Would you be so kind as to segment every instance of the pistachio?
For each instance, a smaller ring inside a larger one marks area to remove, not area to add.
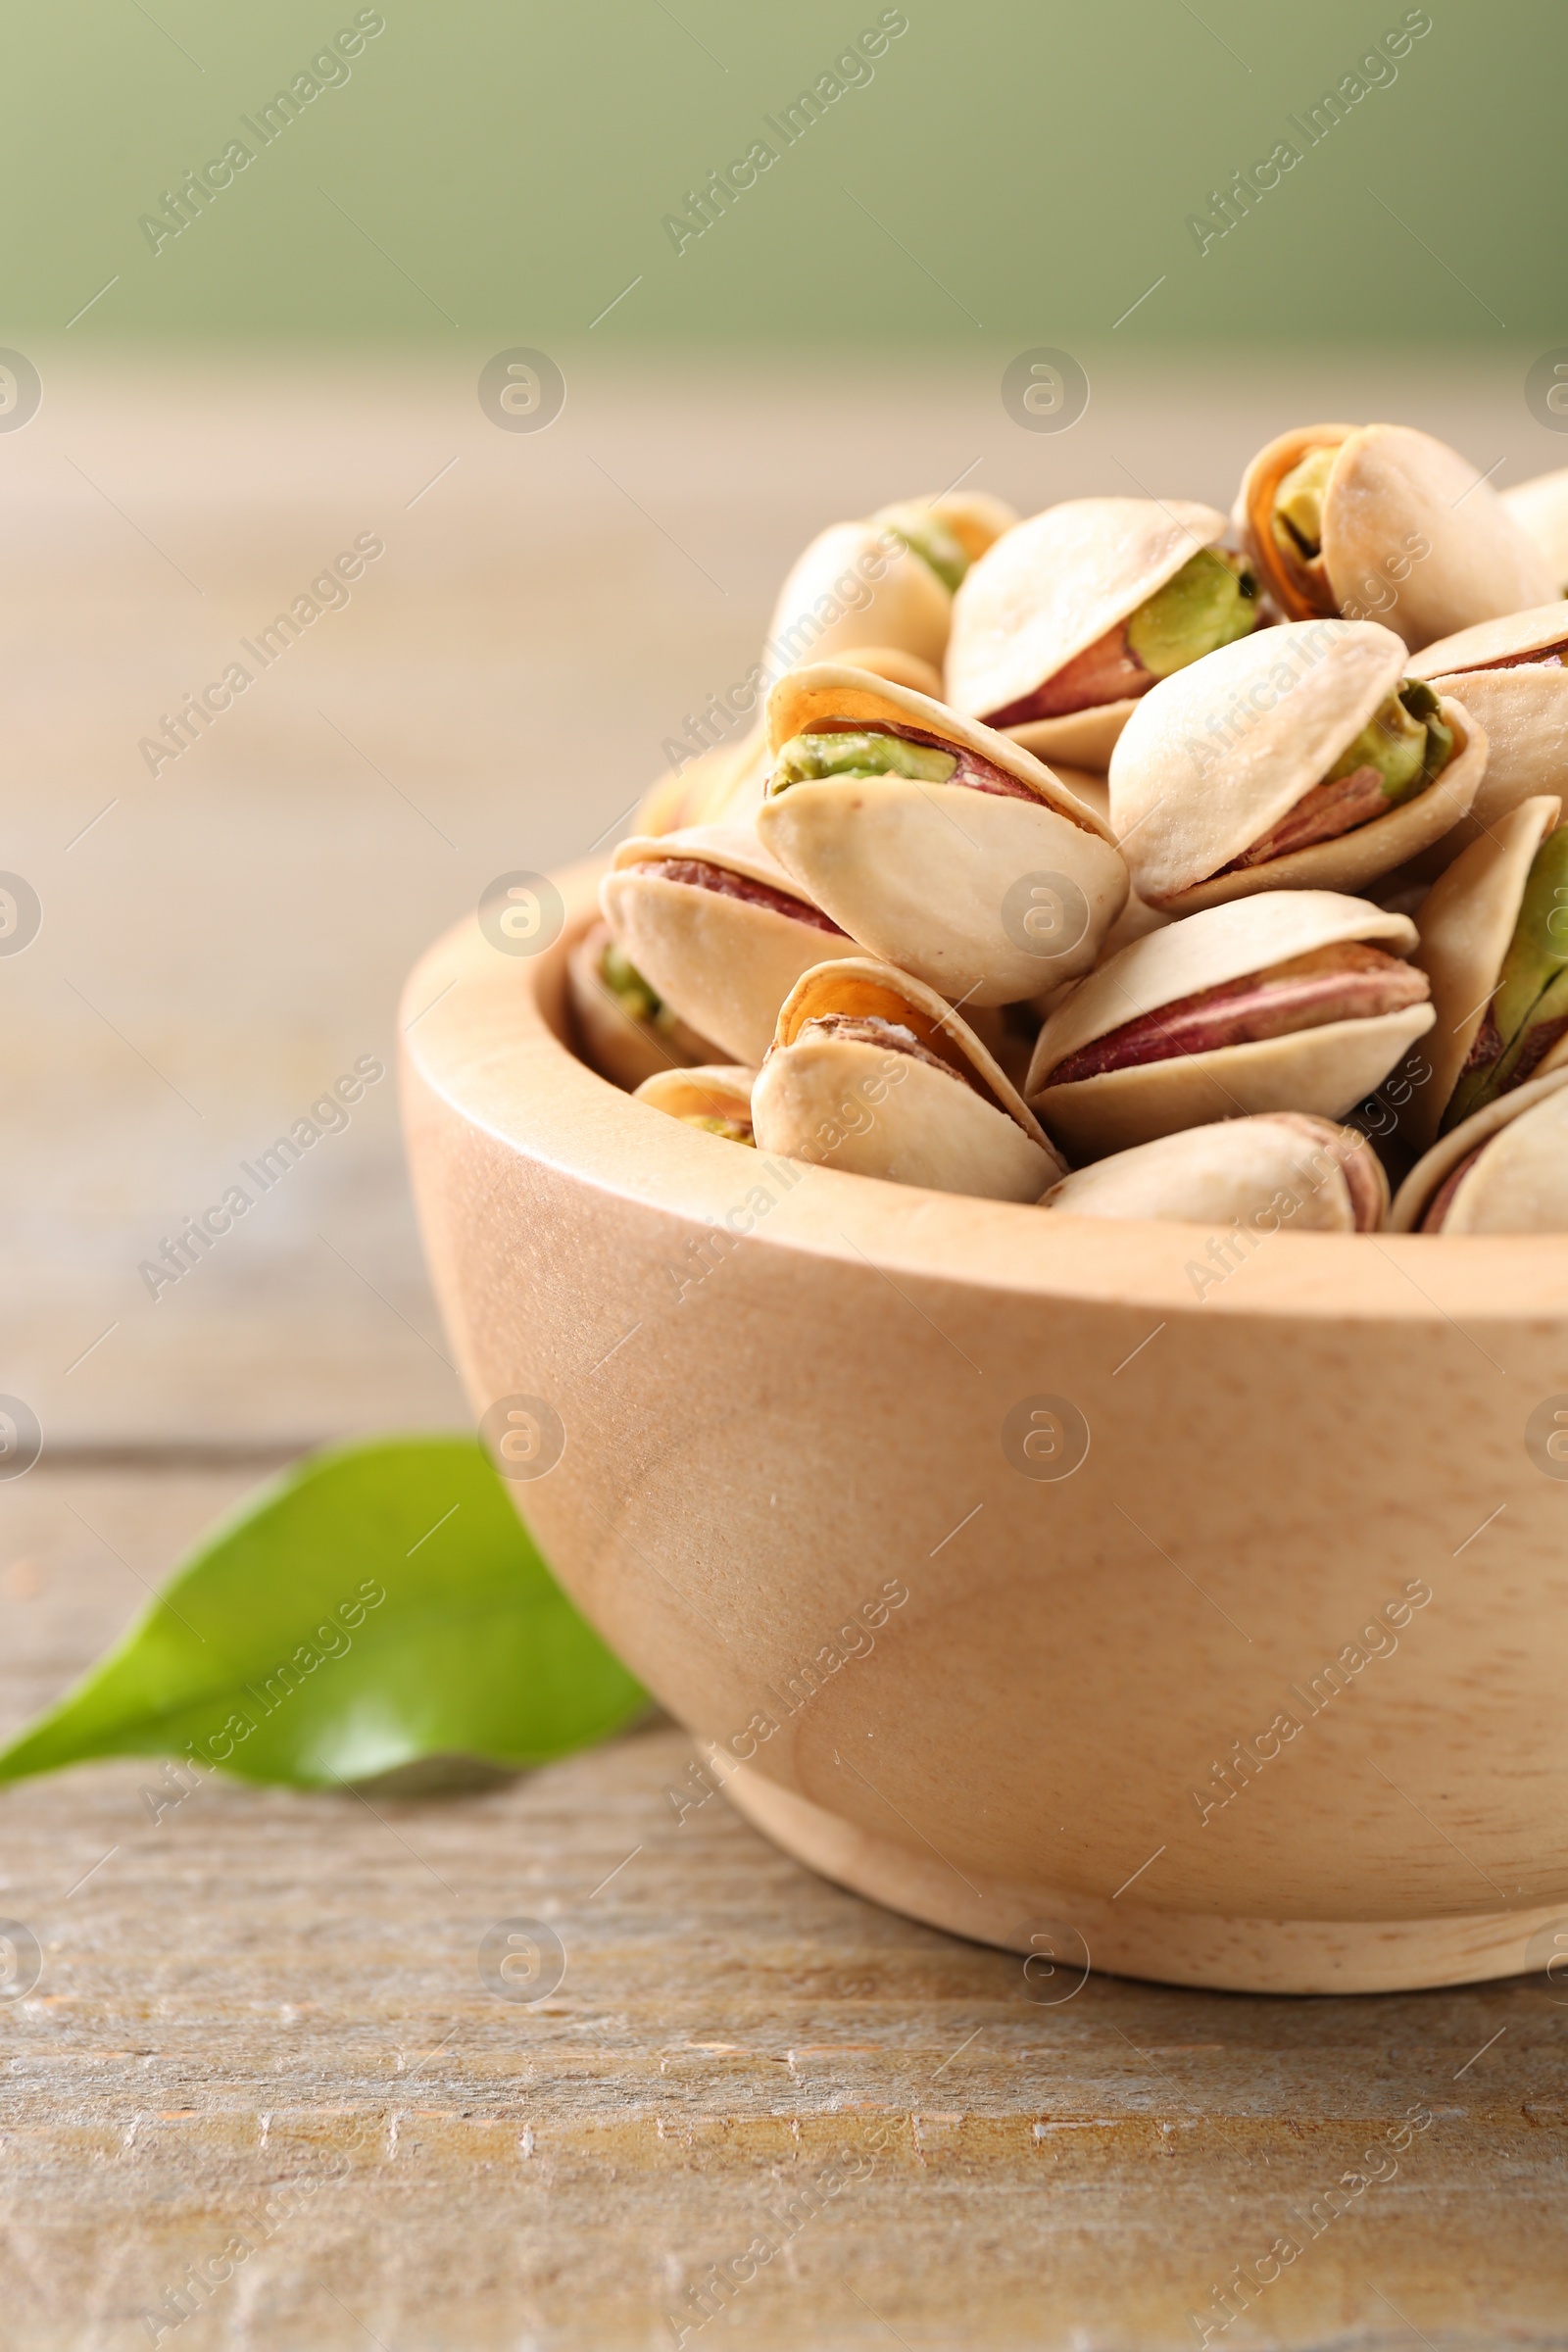
[[[1568,596],[1568,468],[1561,468],[1506,488],[1499,495],[1511,518],[1544,558],[1558,596]]]
[[[903,502],[880,510],[871,519],[895,533],[902,542],[923,561],[950,593],[956,592],[969,568],[970,557],[961,542],[931,508],[918,502]]]
[[[1256,611],[1250,568],[1214,546],[1226,528],[1223,514],[1195,501],[1101,498],[1065,501],[1010,530],[974,564],[956,596],[948,662],[948,692],[955,709],[1006,731],[1040,756],[1102,768],[1137,702],[1161,677],[1251,628]]]
[[[1088,969],[1126,897],[1126,871],[1104,822],[1022,748],[933,700],[851,668],[822,663],[790,674],[769,697],[768,724],[777,761],[757,826],[764,845],[841,928],[949,997],[986,1007],[1035,996],[1047,985]],[[1053,899],[1054,921],[1030,929],[1016,903],[1037,885]]]
[[[1075,1157],[1092,1158],[1214,1120],[1264,1111],[1298,1111],[1337,1120],[1376,1088],[1434,1020],[1426,975],[1404,959],[1417,941],[1414,923],[1356,899],[1319,890],[1234,902],[1192,915],[1137,940],[1075,988],[1050,1012],[1037,1042],[1024,1093],[1050,1134]]]
[[[936,992],[897,967],[868,958],[848,958],[804,974],[780,1009],[775,1036],[752,1093],[756,1141],[770,1152],[906,1185],[1000,1200],[1032,1202],[1063,1168],[1033,1115],[979,1039]]]
[[[584,1056],[600,1074],[629,1092],[657,1071],[710,1060],[713,1049],[710,1041],[682,1020],[632,964],[602,921],[579,940],[567,958],[568,997]]]
[[[1425,1059],[1430,1073],[1412,1105],[1409,1123],[1417,1142],[1427,1145],[1495,1100],[1568,1056],[1568,831],[1553,831],[1561,808],[1556,795],[1541,795],[1523,803],[1450,863],[1419,908],[1417,959],[1430,974],[1437,1023]]]
[[[1244,477],[1234,517],[1258,567],[1261,583],[1288,618],[1377,613],[1414,650],[1469,624],[1541,603],[1557,591],[1558,576],[1476,467],[1449,447],[1408,426],[1328,423],[1283,433],[1256,455]]]
[[[1325,1119],[1284,1111],[1238,1117],[1183,1131],[1123,1151],[1068,1175],[1044,1196],[1042,1206],[1080,1216],[1178,1221],[1223,1227],[1240,1223],[1254,1234],[1313,1230],[1365,1233],[1379,1229],[1389,1204],[1388,1180],[1366,1137]]]
[[[1156,685],[1137,708],[1111,757],[1110,815],[1138,894],[1150,904],[1183,913],[1259,890],[1323,886],[1355,889],[1402,865],[1447,834],[1470,806],[1485,768],[1486,738],[1462,705],[1406,676],[1402,641],[1378,623],[1321,620],[1280,626],[1227,646]]]
[[[720,821],[746,821],[742,811],[760,795],[748,790],[766,763],[766,746],[760,722],[739,741],[720,740],[692,758],[682,757],[679,764],[661,776],[646,794],[637,810],[635,828],[639,836],[651,836]],[[677,748],[689,754],[689,745],[683,736]]]
[[[1503,1048],[1492,1008],[1503,964],[1515,937],[1533,862],[1559,817],[1560,804],[1555,795],[1537,795],[1505,813],[1493,828],[1456,856],[1416,906],[1420,940],[1413,959],[1429,974],[1436,1021],[1416,1059],[1404,1074],[1414,1089],[1401,1122],[1405,1135],[1421,1151],[1434,1144],[1463,1076],[1493,1069]]]
[[[1429,683],[1435,694],[1457,698],[1485,732],[1489,742],[1488,763],[1469,813],[1440,847],[1446,862],[1529,796],[1552,790],[1568,761],[1568,601],[1560,601],[1475,626],[1433,643],[1410,661],[1411,675]]]
[[[765,665],[775,674],[785,663],[850,657],[865,643],[898,647],[941,668],[950,628],[953,599],[947,586],[900,535],[870,520],[832,524],[807,547],[787,577],[776,604],[763,652]]]
[[[778,1007],[801,972],[836,953],[855,955],[858,947],[774,859],[752,828],[710,826],[655,837],[635,837],[621,844],[601,888],[601,906],[622,950],[667,1004],[737,1060],[755,1066],[767,1049]]]
[[[774,676],[789,664],[853,656],[864,647],[895,648],[940,669],[952,617],[954,588],[971,564],[1014,518],[1004,503],[980,495],[951,495],[900,502],[868,519],[832,524],[808,545],[790,571],[775,607],[764,651],[764,667]]]
[[[638,1088],[634,1097],[696,1130],[750,1147],[755,1144],[750,1098],[756,1072],[736,1065],[703,1065],[677,1071],[666,1071],[651,1076]]]
[[[1024,522],[983,493],[903,499],[818,535],[785,582],[764,659],[721,717],[686,720],[703,753],[678,747],[601,888],[604,922],[567,952],[567,996],[586,1057],[692,1133],[917,1188],[1044,1206],[1062,1214],[1308,1232],[1568,1230],[1568,838],[1553,782],[1568,769],[1568,469],[1498,498],[1456,452],[1405,426],[1328,423],[1281,435],[1249,466],[1233,520],[1192,501],[1071,499]],[[1341,1122],[1380,1087],[1423,1158],[1394,1203],[1372,1144]],[[715,742],[772,675],[778,678],[751,734]]]
[[[1013,507],[993,493],[974,490],[949,490],[913,502],[929,513],[941,526],[957,541],[970,564],[975,562],[1004,533],[1016,526],[1019,518]]]
[[[1568,1231],[1568,1067],[1559,1067],[1488,1103],[1454,1128],[1419,1161],[1397,1193],[1389,1220],[1392,1231],[1454,1235],[1553,1233]]]
[[[621,1011],[631,1020],[657,1022],[662,1017],[668,1019],[668,1009],[631,963],[616,941],[610,937],[604,946],[599,964],[599,974]]]

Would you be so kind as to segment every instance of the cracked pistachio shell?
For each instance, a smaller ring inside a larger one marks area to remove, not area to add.
[[[979,491],[943,492],[914,502],[927,507],[960,544],[972,564],[1000,538],[1018,524],[1019,517],[1009,503],[990,493]]]
[[[804,781],[765,801],[757,820],[760,837],[831,918],[870,949],[954,1000],[991,1005],[1032,998],[1054,982],[1089,968],[1127,896],[1127,871],[1103,822],[1027,751],[934,700],[847,666],[822,663],[789,673],[768,698],[767,727],[773,749],[830,717],[910,727],[975,753],[1026,787],[1029,800],[896,776],[837,776]],[[1037,876],[1053,876],[1082,900],[1072,902],[1073,935],[1056,955],[1041,956],[1013,913],[1008,894]]]
[[[635,1098],[681,1121],[712,1116],[750,1126],[752,1090],[756,1074],[753,1068],[736,1065],[707,1064],[676,1070],[665,1070],[651,1076],[635,1090]]]
[[[1136,890],[1151,904],[1183,913],[1260,892],[1305,888],[1353,889],[1406,862],[1450,831],[1472,803],[1486,762],[1486,737],[1461,704],[1440,696],[1442,715],[1454,732],[1453,756],[1433,784],[1387,813],[1347,833],[1235,873],[1218,872],[1275,826],[1330,768],[1407,673],[1406,648],[1392,631],[1375,622],[1323,619],[1268,628],[1221,649],[1157,684],[1139,704],[1111,758],[1109,813]]]
[[[1427,1151],[1484,1020],[1517,923],[1532,859],[1558,820],[1561,801],[1553,794],[1524,800],[1459,855],[1435,883],[1416,912],[1419,944],[1411,959],[1429,974],[1435,1018],[1420,1056],[1433,1073],[1416,1091],[1401,1122],[1417,1150]]]
[[[699,793],[687,794],[679,829],[697,825],[752,826],[765,790],[769,760],[761,715],[746,739],[742,756],[705,781]],[[674,829],[638,823],[640,834]],[[687,773],[695,777],[695,767]]]
[[[1568,593],[1568,468],[1561,468],[1506,488],[1499,493],[1504,508],[1544,559],[1557,592]]]
[[[803,976],[780,1010],[775,1039],[753,1089],[754,1129],[761,1150],[832,1168],[938,1191],[1033,1203],[1063,1165],[1021,1097],[973,1032],[935,991],[889,964],[861,957],[822,965]],[[895,1021],[962,1077],[891,1048],[853,1038],[802,1034],[811,1020],[833,1015]]]
[[[1250,464],[1238,496],[1236,517],[1267,590],[1288,618],[1299,620],[1325,611],[1357,616],[1376,612],[1414,649],[1482,620],[1543,603],[1563,584],[1475,466],[1452,448],[1416,429],[1400,425],[1329,423],[1292,430],[1269,443]],[[1279,484],[1312,449],[1328,446],[1337,451],[1323,496],[1321,557],[1311,565],[1284,553],[1274,541],[1272,515]]]
[[[1455,696],[1486,734],[1489,748],[1485,770],[1469,812],[1454,829],[1450,845],[1455,854],[1530,795],[1551,791],[1568,771],[1568,666],[1525,659],[1532,651],[1548,651],[1568,640],[1568,601],[1560,601],[1475,626],[1433,643],[1409,660],[1407,674],[1431,683],[1440,696]],[[1485,666],[1502,661],[1511,664],[1500,669]]]
[[[709,1060],[713,1052],[710,1042],[675,1016],[665,1024],[633,1016],[619,1003],[601,976],[601,960],[612,936],[608,925],[601,921],[590,928],[570,951],[567,961],[567,992],[583,1054],[595,1071],[629,1092],[658,1072]]]
[[[1366,1139],[1331,1122],[1292,1112],[1235,1118],[1185,1130],[1119,1152],[1066,1176],[1045,1196],[1041,1205],[1076,1215],[1187,1222],[1224,1229],[1239,1221],[1258,1231],[1258,1219],[1273,1218],[1262,1230],[1377,1231],[1390,1202],[1387,1176]],[[1361,1174],[1359,1193],[1354,1191],[1339,1154],[1352,1152]]]
[[[1560,1068],[1531,1081],[1474,1114],[1424,1154],[1398,1191],[1388,1223],[1394,1232],[1416,1232],[1440,1189],[1471,1153],[1480,1154],[1459,1182],[1443,1219],[1443,1235],[1524,1234],[1568,1231],[1568,1068]]]
[[[1095,1158],[1208,1122],[1252,1113],[1295,1110],[1336,1120],[1375,1089],[1434,1020],[1429,1004],[1387,1014],[1343,1020],[1262,1041],[1228,1046],[1053,1085],[1053,1070],[1080,1048],[1161,1007],[1333,944],[1361,941],[1403,956],[1417,944],[1415,924],[1360,899],[1324,891],[1298,891],[1240,901],[1187,917],[1136,941],[1087,978],[1051,1011],[1037,1042],[1024,1093],[1047,1130],[1074,1159]]]
[[[1223,535],[1227,518],[1215,509],[1192,501],[1111,497],[1068,500],[1015,526],[975,564],[957,590],[948,650],[948,696],[956,710],[975,717],[1007,708],[1032,693],[1135,612],[1200,551]],[[1080,712],[1025,722],[1005,731],[1039,756],[1102,769],[1137,699],[1126,699]]]
[[[601,910],[630,959],[669,1007],[740,1063],[759,1065],[770,1042],[779,1005],[803,971],[833,956],[860,953],[856,943],[762,904],[663,877],[647,869],[649,860],[687,858],[721,866],[801,901],[808,896],[776,862],[751,827],[714,825],[655,837],[633,837],[620,845],[600,888]]]
[[[775,671],[784,663],[851,657],[864,645],[891,647],[916,656],[940,670],[948,640],[953,601],[952,594],[924,560],[873,519],[834,523],[812,540],[794,564],[778,596],[764,649],[764,662]]]
[[[640,838],[676,831],[695,824],[721,821],[721,814],[731,800],[741,794],[748,771],[764,758],[762,731],[760,721],[742,738],[713,744],[694,759],[666,771],[652,785],[637,808],[634,829]]]

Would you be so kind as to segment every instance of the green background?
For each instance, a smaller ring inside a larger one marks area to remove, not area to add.
[[[1235,231],[1200,256],[1184,222],[1236,166],[1248,166],[1406,13],[1397,0],[1315,0],[1311,7],[1180,0],[907,0],[908,31],[712,229],[677,257],[661,223],[711,167],[725,165],[879,13],[875,0],[801,0],[787,11],[720,0],[615,0],[550,8],[492,0],[384,0],[385,31],[192,226],[154,255],[137,224],[187,168],[205,162],[356,13],[312,0],[242,9],[232,0],[77,0],[13,14],[6,35],[7,340],[60,333],[101,285],[119,278],[70,330],[74,342],[117,335],[593,341],[749,345],[1098,339],[1161,275],[1165,280],[1116,332],[1125,340],[1560,342],[1568,11],[1559,0],[1437,0],[1394,85],[1371,91]],[[642,280],[596,328],[589,323],[639,275]]]

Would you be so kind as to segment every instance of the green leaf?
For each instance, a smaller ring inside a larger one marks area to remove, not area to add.
[[[603,1739],[646,1706],[646,1696],[557,1587],[480,1445],[467,1438],[432,1436],[354,1444],[309,1457],[250,1497],[207,1535],[124,1639],[69,1693],[0,1753],[0,1780],[14,1780],[99,1755],[152,1752],[216,1764],[254,1781],[319,1787],[364,1779],[432,1756],[467,1755],[510,1767],[537,1764]]]

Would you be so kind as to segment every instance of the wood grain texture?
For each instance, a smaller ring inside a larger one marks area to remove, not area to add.
[[[1202,1995],[1096,1977],[1057,2009],[1028,1998],[1017,1960],[904,1922],[797,1869],[714,1797],[678,1820],[665,1787],[692,1788],[687,1742],[664,1725],[543,1774],[447,1803],[293,1797],[212,1780],[155,1821],[157,1766],[108,1764],[0,1792],[0,1910],[33,1924],[44,1952],[35,1993],[0,2003],[0,2272],[6,2341],[29,2352],[128,2352],[150,2340],[140,2317],[274,2205],[283,2222],[164,2346],[193,2352],[542,2352],[675,2344],[674,2311],[824,2164],[865,2165],[692,2342],[926,2352],[1171,2352],[1200,2340],[1191,2318],[1418,2100],[1435,2123],[1216,2342],[1232,2352],[1564,2345],[1565,2011],[1538,1981],[1405,1997],[1298,2001]],[[1341,413],[1350,387],[1298,361],[1102,375],[1083,424],[1044,446],[1005,420],[989,375],[895,363],[879,374],[576,373],[562,421],[536,440],[494,433],[476,409],[472,368],[93,363],[44,353],[45,407],[0,448],[8,764],[6,863],[35,880],[46,927],[25,956],[0,962],[7,1093],[0,1388],[35,1398],[51,1449],[27,1480],[0,1487],[0,1713],[9,1731],[101,1651],[198,1530],[294,1446],[347,1430],[466,1417],[417,1256],[389,1087],[288,1179],[257,1221],[155,1305],[136,1285],[136,1260],[363,1051],[391,1049],[395,993],[415,954],[499,872],[584,852],[660,769],[662,738],[752,662],[779,577],[814,528],[961,471],[1018,502],[1115,487],[1157,447],[1156,487],[1227,504],[1242,458],[1292,416]],[[182,761],[148,779],[136,740],[364,526],[388,538],[381,570]],[[1357,375],[1352,414],[1410,416],[1516,479],[1553,460],[1507,381],[1392,366]],[[477,1978],[479,1935],[516,1915],[554,1922],[570,1959],[559,1995],[532,2007],[496,2000]]]
[[[256,2249],[163,2344],[296,2352],[674,2344],[694,2289],[763,2235],[778,2246],[705,2339],[858,2352],[898,2338],[914,2347],[1185,2347],[1235,2265],[1252,2266],[1417,2105],[1433,2116],[1390,2176],[1359,2194],[1222,2336],[1225,2347],[1560,2344],[1568,2261],[1560,2233],[1568,2085],[1568,2010],[1537,1982],[1424,1995],[1302,2001],[1199,1994],[1094,1977],[1058,2007],[1035,2001],[1017,1960],[904,1922],[797,1869],[713,1796],[679,1813],[666,1790],[701,1795],[683,1737],[658,1725],[597,1753],[456,1801],[306,1797],[204,1780],[177,1803],[154,1763],[110,1763],[4,1792],[4,1909],[33,1926],[45,1958],[34,1993],[0,2005],[6,2340],[44,2352],[146,2343],[140,2317],[242,2233]],[[243,1479],[40,1472],[3,1494],[7,1728],[109,1637],[140,1599],[124,1562],[150,1566],[243,1486]],[[530,2006],[494,1997],[478,1979],[477,1943],[492,1922],[524,1917],[553,1927],[567,1954],[560,1990]]]

